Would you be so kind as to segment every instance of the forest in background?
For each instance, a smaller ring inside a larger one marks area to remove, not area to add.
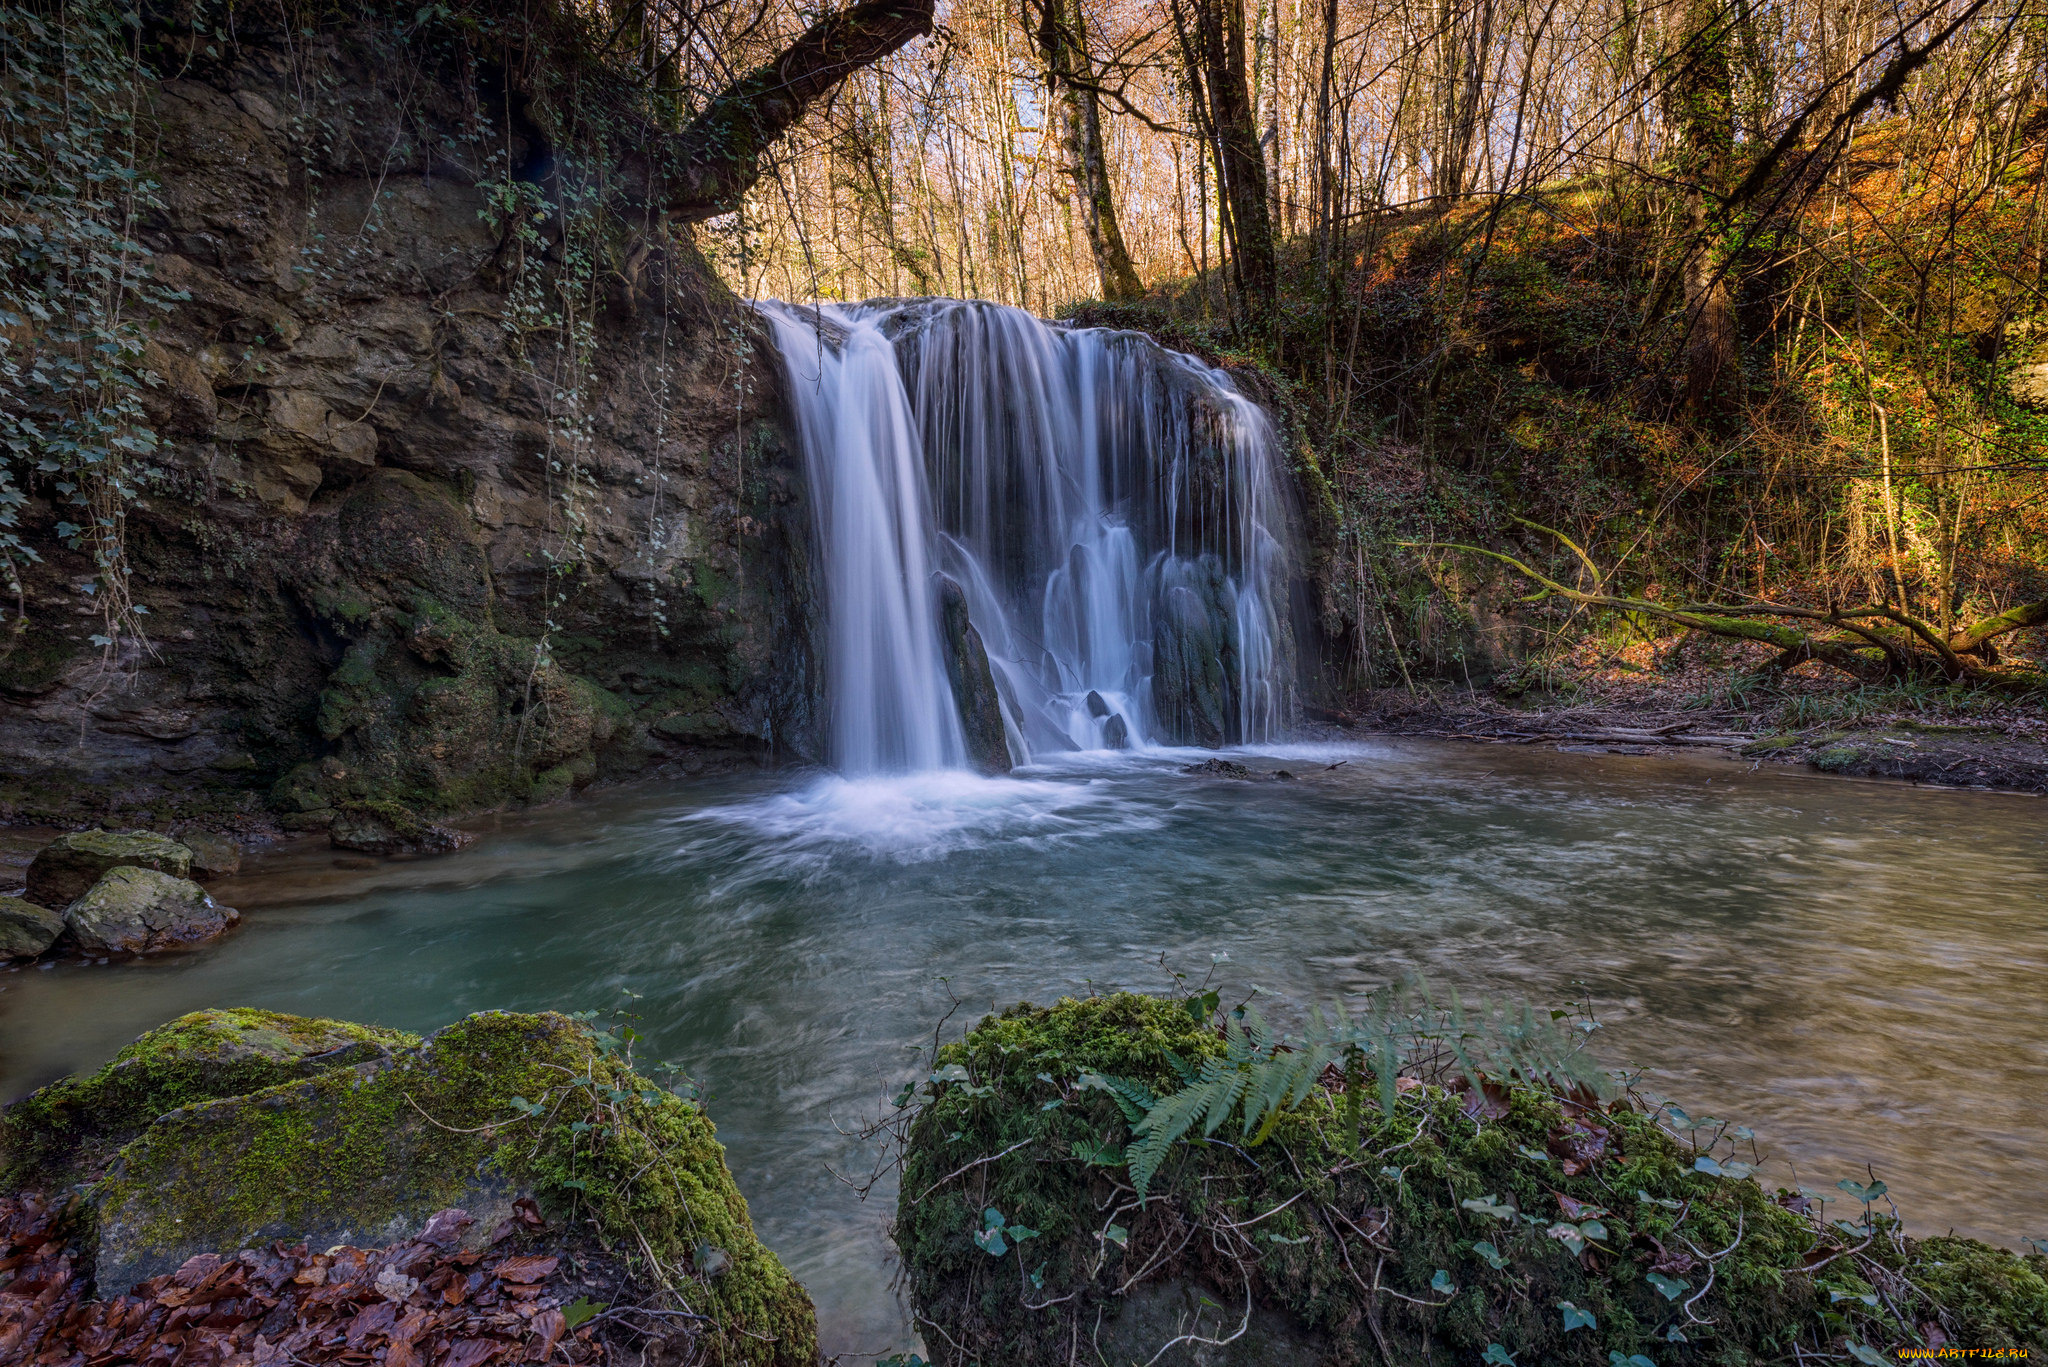
[[[712,256],[741,293],[801,298],[946,293],[1132,327],[1262,372],[1289,418],[1315,535],[1323,635],[1334,646],[1338,691],[1512,672],[1519,688],[1554,683],[1553,665],[1674,665],[1673,632],[1721,638],[1709,657],[1867,683],[1986,681],[2032,690],[2048,619],[2047,355],[2039,343],[2048,10],[2034,0],[1958,0],[1907,10],[1860,0],[1018,0],[961,0],[940,11],[936,36],[851,76],[785,146],[737,212],[704,225]]]
[[[1592,674],[1683,672],[1689,654],[1755,674],[2038,698],[2048,610],[2048,357],[2039,334],[2048,12],[2040,0],[1950,0],[1917,10],[1806,0],[1016,0],[867,0],[822,14],[767,0],[588,0],[569,4],[360,7],[50,4],[13,11],[10,51],[61,53],[67,74],[10,85],[6,177],[24,234],[8,239],[9,360],[0,549],[19,634],[36,546],[12,529],[34,491],[77,506],[53,535],[87,557],[109,656],[142,628],[128,601],[124,518],[158,464],[142,405],[146,320],[167,307],[130,232],[158,210],[130,73],[204,70],[238,48],[237,26],[365,23],[472,72],[476,143],[545,147],[538,164],[489,163],[490,217],[519,245],[537,336],[552,336],[567,464],[555,578],[577,574],[592,322],[700,251],[737,295],[840,298],[929,293],[998,300],[1085,322],[1137,327],[1232,366],[1280,416],[1299,481],[1308,546],[1303,609],[1326,659],[1318,705],[1429,679],[1543,696]],[[401,108],[427,71],[405,61],[386,74]]]

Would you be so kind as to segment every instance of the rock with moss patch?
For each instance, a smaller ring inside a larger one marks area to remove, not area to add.
[[[0,961],[36,958],[49,949],[64,929],[62,915],[18,897],[0,897]]]
[[[328,827],[330,842],[334,848],[385,855],[448,853],[468,843],[471,837],[466,833],[421,819],[396,803],[376,803],[347,807],[338,811]]]
[[[231,877],[240,871],[242,852],[239,842],[230,837],[200,832],[185,832],[178,836],[179,841],[192,851],[192,859],[189,876],[198,881],[207,882]]]
[[[182,879],[190,874],[193,853],[187,846],[167,836],[144,831],[115,832],[93,830],[62,835],[43,849],[29,866],[24,896],[30,901],[61,912],[115,867],[128,866],[156,870]]]
[[[218,904],[198,884],[154,869],[124,866],[110,870],[64,910],[65,933],[70,944],[83,954],[144,955],[189,948],[223,936],[240,922],[239,911]]]
[[[484,1012],[455,1023],[411,1049],[235,1097],[197,1102],[160,1117],[125,1147],[91,1193],[97,1229],[96,1266],[102,1293],[172,1268],[194,1253],[264,1245],[274,1237],[321,1247],[340,1242],[370,1245],[411,1237],[440,1209],[460,1206],[485,1233],[528,1195],[571,1228],[593,1227],[615,1247],[657,1264],[641,1269],[648,1281],[680,1285],[692,1308],[715,1324],[708,1360],[776,1367],[815,1367],[815,1316],[807,1294],[757,1238],[709,1121],[698,1108],[631,1071],[618,1036],[595,1034],[563,1016]]]
[[[191,1013],[141,1036],[95,1073],[68,1078],[42,1088],[0,1112],[0,1185],[51,1190],[96,1177],[109,1158],[161,1115],[195,1102],[247,1093],[339,1067],[357,1064],[417,1045],[417,1037],[401,1032],[246,1008]]]
[[[1231,1075],[1209,1011],[1121,993],[991,1016],[936,1058],[937,1069],[909,1127],[895,1232],[936,1364],[1068,1364],[1076,1341],[1107,1364],[1337,1364],[1501,1361],[1592,1367],[1640,1359],[1673,1364],[1745,1363],[1847,1357],[1851,1339],[1877,1352],[1926,1342],[1930,1324],[1953,1343],[2048,1352],[2048,1261],[1958,1239],[1911,1241],[1888,1216],[1847,1196],[1823,1211],[1729,1171],[1624,1099],[1611,1105],[1428,1065],[1403,1075],[1383,1112],[1368,1050],[1347,1083],[1332,1069],[1258,1125],[1237,1111],[1207,1134],[1199,1120],[1165,1154],[1141,1203],[1125,1161],[1147,1098],[1179,1093],[1205,1064]]]

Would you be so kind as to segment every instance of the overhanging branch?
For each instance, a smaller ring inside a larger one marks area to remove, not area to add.
[[[935,0],[863,0],[814,24],[780,55],[745,75],[721,92],[692,123],[678,133],[653,133],[625,158],[621,171],[629,193],[647,207],[683,221],[696,221],[732,211],[762,173],[762,157],[773,142],[794,126],[808,108],[854,72],[885,57],[933,30]]]

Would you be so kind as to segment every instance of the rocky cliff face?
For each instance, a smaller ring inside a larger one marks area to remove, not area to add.
[[[557,792],[668,758],[687,764],[814,754],[808,508],[778,417],[777,373],[754,317],[721,291],[686,244],[628,233],[579,248],[558,214],[522,242],[487,211],[487,193],[525,186],[558,203],[563,158],[456,41],[423,42],[368,25],[309,37],[244,28],[209,56],[196,39],[157,65],[178,75],[147,86],[149,160],[164,192],[141,232],[161,280],[186,294],[150,344],[148,409],[164,446],[127,531],[149,638],[103,660],[84,558],[53,550],[28,580],[28,627],[0,657],[0,815],[52,818],[276,815],[299,829],[327,826],[340,814],[447,811]],[[566,327],[535,321],[536,284],[579,249],[600,254]],[[24,519],[46,545],[64,509],[45,501]]]

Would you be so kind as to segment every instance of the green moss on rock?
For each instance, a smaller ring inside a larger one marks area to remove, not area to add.
[[[1142,1203],[1115,1155],[1131,1136],[1125,1113],[1083,1073],[1128,1077],[1165,1092],[1180,1086],[1173,1056],[1191,1064],[1221,1048],[1210,1026],[1176,1004],[1124,994],[993,1016],[938,1056],[938,1071],[910,1126],[896,1228],[917,1310],[938,1328],[926,1338],[942,1367],[1067,1363],[1074,1342],[1096,1346],[1115,1367],[1147,1361],[1173,1334],[1195,1330],[1217,1340],[1249,1328],[1215,1363],[1263,1363],[1260,1345],[1286,1344],[1290,1363],[1476,1362],[1496,1343],[1517,1362],[1607,1367],[1638,1354],[1658,1364],[1734,1364],[1788,1361],[1794,1345],[1842,1360],[1848,1341],[1880,1349],[1918,1342],[1929,1321],[1958,1343],[2048,1349],[2048,1263],[1961,1240],[1909,1241],[1884,1217],[1853,1236],[1802,1212],[1795,1198],[1695,1168],[1701,1154],[1631,1104],[1572,1104],[1525,1087],[1405,1085],[1393,1113],[1347,1104],[1343,1080],[1328,1074],[1297,1108],[1282,1112],[1263,1145],[1229,1127],[1175,1144]],[[1010,1234],[999,1256],[984,1233],[996,1220]],[[1828,1217],[1870,1218],[1845,1196]]]
[[[59,1188],[96,1175],[110,1157],[160,1116],[197,1101],[239,1095],[418,1044],[413,1035],[363,1026],[240,1008],[191,1013],[143,1035],[97,1072],[52,1083],[0,1112],[0,1184],[10,1188]]]
[[[61,912],[115,867],[128,866],[155,870],[182,879],[189,875],[192,858],[191,849],[170,837],[145,831],[112,832],[98,829],[62,835],[39,852],[28,868],[24,896],[30,901]]]
[[[58,913],[21,898],[0,896],[0,961],[35,958],[50,948],[63,930],[63,918]]]
[[[562,1016],[485,1012],[452,1024],[419,1046],[245,1094],[195,1102],[161,1117],[124,1148],[91,1193],[97,1213],[99,1274],[103,1288],[166,1271],[198,1251],[234,1249],[281,1236],[314,1244],[381,1244],[415,1235],[440,1208],[461,1206],[485,1232],[527,1194],[570,1229],[594,1227],[607,1243],[715,1323],[708,1361],[811,1367],[817,1356],[814,1312],[803,1289],[758,1241],[709,1119],[692,1104],[634,1074],[617,1043]]]
[[[191,947],[223,936],[240,922],[239,911],[219,905],[197,883],[152,869],[122,866],[111,869],[65,909],[64,918],[69,943],[83,954],[152,954]]]

